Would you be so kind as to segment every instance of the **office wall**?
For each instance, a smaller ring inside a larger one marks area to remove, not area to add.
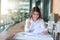
[[[53,0],[53,7],[51,8],[53,8],[52,12],[56,14],[60,15],[60,0]]]

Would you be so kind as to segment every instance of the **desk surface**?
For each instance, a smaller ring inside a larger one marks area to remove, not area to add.
[[[7,31],[4,31],[0,33],[0,40],[5,40],[12,37],[14,34]]]
[[[33,35],[35,36],[31,35],[24,35],[23,32],[19,32],[21,33],[17,33],[14,37],[14,39],[18,39],[19,40],[19,39],[26,40],[53,40],[53,38],[49,35]]]

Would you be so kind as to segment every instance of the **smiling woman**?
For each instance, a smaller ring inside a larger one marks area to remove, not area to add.
[[[45,28],[45,24],[42,18],[41,17],[41,13],[39,8],[37,7],[35,7],[31,10],[29,18],[27,19],[26,20],[24,28],[24,32],[20,32],[16,34],[13,38],[13,39],[18,40],[53,40],[53,38],[48,34],[48,30],[49,29]]]
[[[24,40],[25,38],[26,40],[34,40],[34,39],[39,40],[40,39],[40,40],[47,40],[47,37],[49,37],[48,40],[53,40],[51,36],[49,36],[49,34],[48,34],[48,29],[47,28],[45,28],[45,23],[44,23],[44,20],[42,19],[42,17],[41,17],[41,12],[40,11],[44,11],[45,14],[45,4],[48,4],[48,3],[46,3],[44,4],[44,0],[1,0],[1,17],[3,18],[1,20],[4,20],[0,22],[3,23],[5,26],[1,27],[2,30],[4,28],[6,31],[12,32],[15,36],[13,37],[14,38],[16,39],[17,38],[17,39],[21,39]],[[32,8],[33,8],[34,10],[33,9],[31,13],[30,12]],[[11,25],[13,25],[14,24],[14,26],[11,27]],[[29,13],[30,13],[30,17],[29,17]],[[43,10],[43,7],[44,7],[44,10]],[[24,24],[25,24],[25,27],[24,27]],[[45,17],[46,15],[44,15]],[[25,22],[25,20],[27,21]],[[42,9],[42,10],[39,10]],[[5,34],[5,33],[2,33]],[[36,6],[38,6],[36,7]],[[40,8],[40,7],[42,7]],[[46,8],[48,8],[46,7]],[[37,8],[35,9],[35,8]],[[15,25],[15,24],[17,24]],[[18,32],[20,32],[18,33]],[[43,34],[41,35],[41,34]],[[42,35],[44,35],[42,36]],[[44,6],[43,6],[44,5]],[[47,6],[47,5],[46,6]],[[34,8],[33,7],[34,7]],[[43,14],[42,14],[43,15]],[[29,17],[29,18],[28,17]],[[28,19],[27,19],[28,18]],[[26,19],[27,19],[27,20]],[[26,24],[25,23],[26,23]],[[6,25],[7,24],[7,25]],[[24,32],[23,31],[24,31]],[[16,33],[16,34],[15,34]],[[48,35],[48,36],[47,35]],[[47,37],[46,37],[47,36]],[[32,38],[32,39],[31,39]]]

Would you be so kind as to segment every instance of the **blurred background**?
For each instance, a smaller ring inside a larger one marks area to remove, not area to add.
[[[25,23],[25,21],[29,16],[29,14],[32,8],[36,6],[38,6],[41,10],[42,16],[44,20],[46,23],[47,25],[49,21],[53,21],[51,22],[56,23],[58,20],[59,15],[60,17],[60,0],[0,0],[0,33],[7,30],[8,31],[14,33],[20,32],[24,30],[23,28]]]

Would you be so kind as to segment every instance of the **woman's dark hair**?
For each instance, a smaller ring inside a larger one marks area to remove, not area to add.
[[[30,14],[30,18],[32,18],[32,14],[33,16],[34,12],[38,12],[39,14],[39,15],[38,19],[43,17],[41,17],[41,12],[39,8],[38,7],[34,7],[31,11]]]

